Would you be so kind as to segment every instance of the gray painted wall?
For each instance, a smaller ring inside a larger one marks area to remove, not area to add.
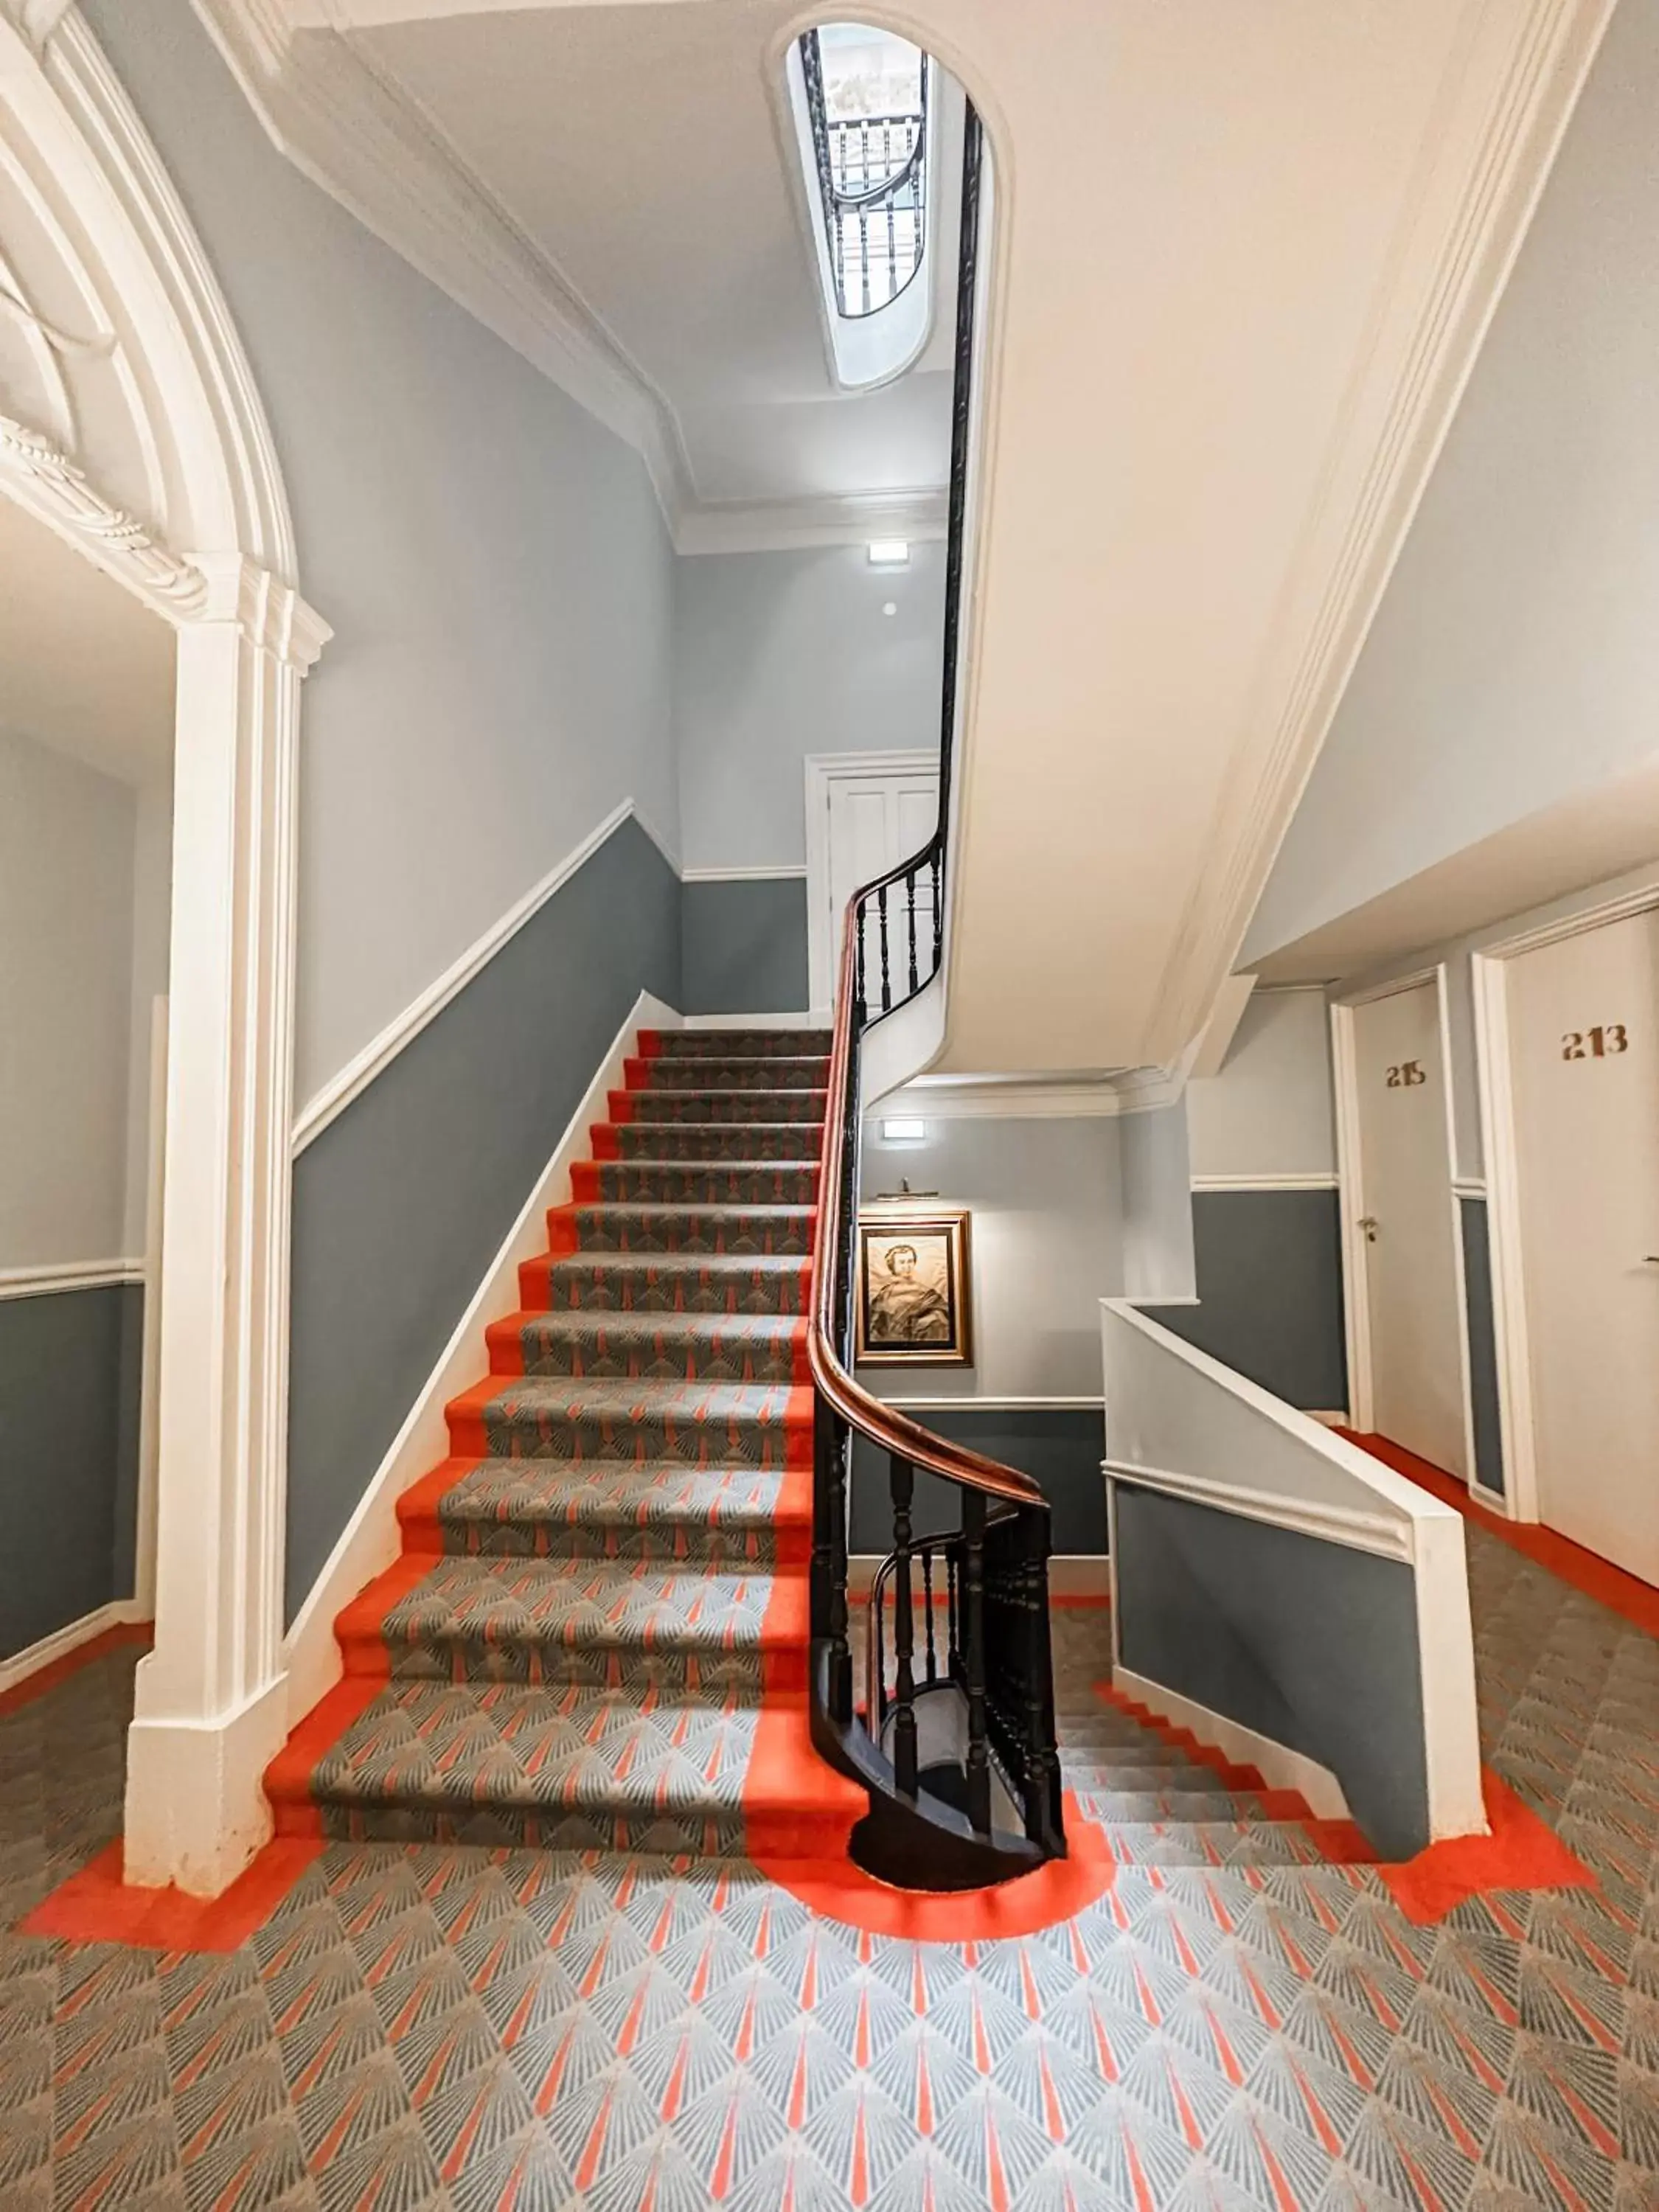
[[[642,988],[673,1004],[678,993],[679,884],[650,838],[628,820],[295,1163],[287,1593],[289,1618],[302,1602]]]
[[[686,557],[677,564],[674,616],[674,720],[684,862],[688,867],[792,866],[805,863],[804,762],[808,756],[938,745],[943,626],[944,545],[917,543],[904,571],[872,569],[865,546]]]
[[[1414,1587],[1408,1565],[1121,1483],[1117,1504],[1119,1637],[1124,1666],[1324,1765],[1339,1776],[1356,1820],[1387,1858],[1407,1858],[1430,1841]],[[1366,1712],[1366,1729],[1354,1729],[1354,1712]]]
[[[0,1516],[7,1534],[0,1551],[0,1658],[8,1657],[132,1589],[143,1293],[136,1285],[0,1299]]]
[[[307,688],[301,793],[297,1097],[308,1098],[581,841],[621,799],[631,795],[672,846],[678,830],[669,711],[673,555],[640,457],[386,247],[275,150],[185,0],[89,0],[86,12],[151,131],[223,283],[270,417],[295,515],[305,593],[337,633]]]
[[[1659,674],[1659,386],[1652,370],[1659,349],[1659,167],[1653,160],[1653,117],[1659,109],[1659,0],[1620,0],[1451,429],[1246,941],[1246,966],[1508,824],[1650,763]]]
[[[1148,1306],[1147,1312],[1173,1333],[1304,1411],[1342,1411],[1347,1403],[1338,1193],[1333,1189],[1200,1191],[1193,1198],[1198,1304],[1182,1306]]]
[[[687,882],[682,889],[682,1012],[692,1013],[805,1012],[809,1005],[806,885],[804,877]]]
[[[1481,1486],[1502,1496],[1505,1488],[1498,1389],[1487,1206],[1485,1198],[1460,1195],[1459,1212],[1463,1255],[1475,1469]]]
[[[932,1408],[912,1414],[926,1428],[1030,1475],[1051,1504],[1051,1548],[1055,1554],[1103,1555],[1108,1548],[1104,1490],[1100,1468],[1104,1443],[1100,1408],[1000,1407],[965,1401],[948,1408]],[[860,1442],[855,1451],[850,1510],[849,1549],[854,1553],[884,1555],[893,1548],[890,1468],[882,1455]],[[918,1535],[953,1533],[960,1527],[960,1499],[953,1486],[924,1475],[916,1483],[913,1519]]]

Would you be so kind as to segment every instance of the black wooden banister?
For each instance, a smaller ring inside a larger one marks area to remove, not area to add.
[[[966,125],[947,555],[939,820],[927,845],[852,896],[846,912],[836,994],[809,1324],[815,1411],[811,1603],[813,1734],[824,1754],[867,1787],[872,1809],[854,1842],[870,1870],[907,1886],[951,1889],[1007,1877],[1064,1852],[1048,1607],[1048,1505],[1029,1476],[933,1433],[866,1391],[852,1373],[862,1044],[866,1030],[930,983],[942,963],[951,755],[957,687],[969,414],[978,252],[979,120],[969,106]],[[868,1599],[865,1707],[855,1710],[847,1534],[854,1439],[886,1463],[894,1540]],[[918,1537],[914,1518],[918,1473],[948,1485],[960,1511],[956,1530]],[[886,1620],[890,1604],[895,1676],[888,1688]],[[942,1640],[935,1614],[942,1585],[946,1613]],[[921,1595],[920,1673],[915,1606]]]

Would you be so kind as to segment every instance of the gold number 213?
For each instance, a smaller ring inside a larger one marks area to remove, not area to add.
[[[1564,1036],[1561,1055],[1564,1060],[1582,1060],[1591,1057],[1598,1058],[1620,1054],[1629,1049],[1626,1027],[1621,1022],[1593,1027],[1583,1032],[1568,1032]]]

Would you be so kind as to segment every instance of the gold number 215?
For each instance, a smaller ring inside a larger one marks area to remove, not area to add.
[[[1569,1032],[1564,1035],[1561,1056],[1565,1060],[1582,1060],[1591,1057],[1600,1058],[1621,1054],[1628,1050],[1628,1039],[1626,1027],[1621,1022],[1593,1027],[1583,1032]]]

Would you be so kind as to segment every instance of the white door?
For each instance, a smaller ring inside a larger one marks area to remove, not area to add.
[[[922,753],[913,757],[854,757],[808,762],[809,913],[813,1006],[826,1009],[832,1000],[846,908],[854,890],[920,849],[931,837],[938,820],[939,781],[936,757]],[[896,999],[908,992],[908,930],[902,886],[889,896],[889,970]],[[933,927],[931,881],[917,878],[917,947],[921,973],[930,963]],[[874,925],[866,928],[866,994],[874,1003],[879,982],[879,946]]]
[[[1463,1326],[1438,988],[1430,981],[1357,1006],[1352,1015],[1360,1172],[1344,1198],[1357,1214],[1370,1352],[1372,1428],[1431,1463],[1467,1481]]]
[[[1507,965],[1520,1228],[1540,1518],[1553,1528],[1648,1581],[1659,1583],[1659,916],[1650,912],[1607,924],[1519,956]]]

